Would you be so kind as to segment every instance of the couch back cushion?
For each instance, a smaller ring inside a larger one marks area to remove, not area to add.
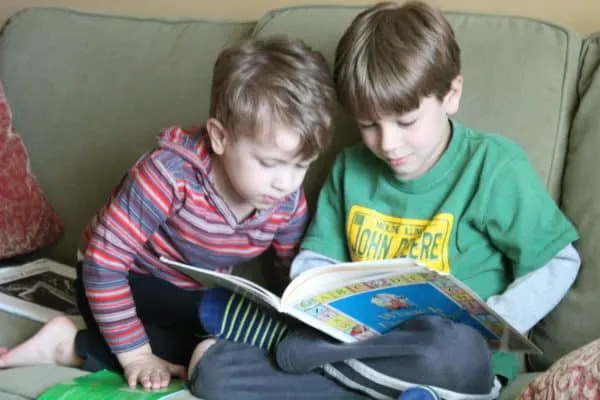
[[[31,158],[31,167],[39,182],[64,221],[66,230],[61,240],[47,252],[50,256],[72,264],[83,227],[101,206],[123,174],[141,154],[152,146],[159,131],[172,124],[190,125],[202,123],[207,116],[212,65],[219,51],[230,41],[248,33],[254,22],[172,21],[101,16],[56,9],[27,9],[11,18],[0,39],[0,77],[13,108],[15,128],[22,136]]]
[[[566,29],[540,21],[525,18],[448,12],[447,16],[455,31],[462,50],[464,89],[461,109],[456,117],[461,122],[471,127],[503,134],[519,142],[526,150],[533,164],[555,199],[559,198],[567,136],[575,102],[576,86],[581,38]],[[302,39],[325,55],[332,62],[337,41],[353,18],[363,8],[351,7],[322,7],[316,6],[276,10],[267,15],[256,25],[255,34],[262,35],[285,33]],[[337,121],[336,138],[332,151],[312,168],[307,178],[306,187],[309,200],[313,205],[320,184],[326,178],[328,166],[339,148],[357,140],[357,134],[353,123],[342,113]]]
[[[529,361],[533,369],[538,370],[546,368],[563,355],[595,339],[600,338],[600,297],[598,293],[598,284],[600,280],[600,247],[595,238],[600,236],[600,161],[598,153],[600,148],[600,32],[586,39],[582,57],[581,77],[578,88],[581,100],[574,118],[568,149],[563,190],[563,204],[565,212],[575,224],[581,237],[577,247],[582,257],[582,266],[576,282],[566,297],[549,316],[544,319],[533,331],[533,339],[545,350],[543,355],[530,357]]]

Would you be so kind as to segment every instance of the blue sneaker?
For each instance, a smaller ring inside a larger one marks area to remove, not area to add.
[[[398,400],[440,400],[440,397],[430,388],[426,386],[417,386],[408,389],[402,392],[398,398]]]

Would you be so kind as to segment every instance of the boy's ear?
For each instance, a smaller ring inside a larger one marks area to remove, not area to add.
[[[206,128],[211,147],[214,153],[218,155],[222,155],[227,144],[230,139],[230,135],[226,128],[222,125],[220,121],[214,118],[209,118],[206,124]]]
[[[461,75],[457,75],[451,83],[450,88],[443,101],[444,107],[447,115],[451,115],[455,114],[458,110],[460,105],[460,101],[462,93],[463,83],[463,78]]]

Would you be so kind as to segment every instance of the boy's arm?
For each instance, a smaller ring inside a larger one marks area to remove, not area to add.
[[[301,250],[297,257],[293,261],[291,267],[290,275],[291,279],[294,279],[300,274],[311,269],[329,265],[336,264],[340,263],[340,261],[334,259],[318,253],[308,250]]]
[[[555,307],[564,296],[572,284],[578,272],[580,261],[578,254],[571,244],[579,238],[576,230],[552,199],[523,152],[522,154],[498,168],[491,180],[491,184],[482,214],[484,231],[490,239],[493,245],[503,253],[512,268],[512,275],[515,279],[500,296],[489,298],[489,303],[521,332],[529,329]]]
[[[176,186],[162,165],[149,158],[145,158],[132,168],[101,217],[85,252],[82,267],[83,282],[92,313],[108,345],[115,354],[126,353],[146,345],[148,341],[142,324],[137,315],[128,280],[128,273],[136,255],[148,238],[173,210]]]
[[[569,244],[544,266],[517,279],[509,286],[503,294],[488,298],[487,303],[490,307],[504,318],[520,332],[525,332],[531,329],[557,305],[566,294],[576,278],[581,264],[579,254],[572,244]]]

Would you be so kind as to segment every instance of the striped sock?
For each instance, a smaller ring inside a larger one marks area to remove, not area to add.
[[[287,329],[287,325],[277,319],[261,307],[244,297],[222,288],[212,288],[205,291],[199,306],[198,314],[203,328],[209,333],[219,338],[237,342],[250,344],[270,352],[274,350],[283,337]]]

